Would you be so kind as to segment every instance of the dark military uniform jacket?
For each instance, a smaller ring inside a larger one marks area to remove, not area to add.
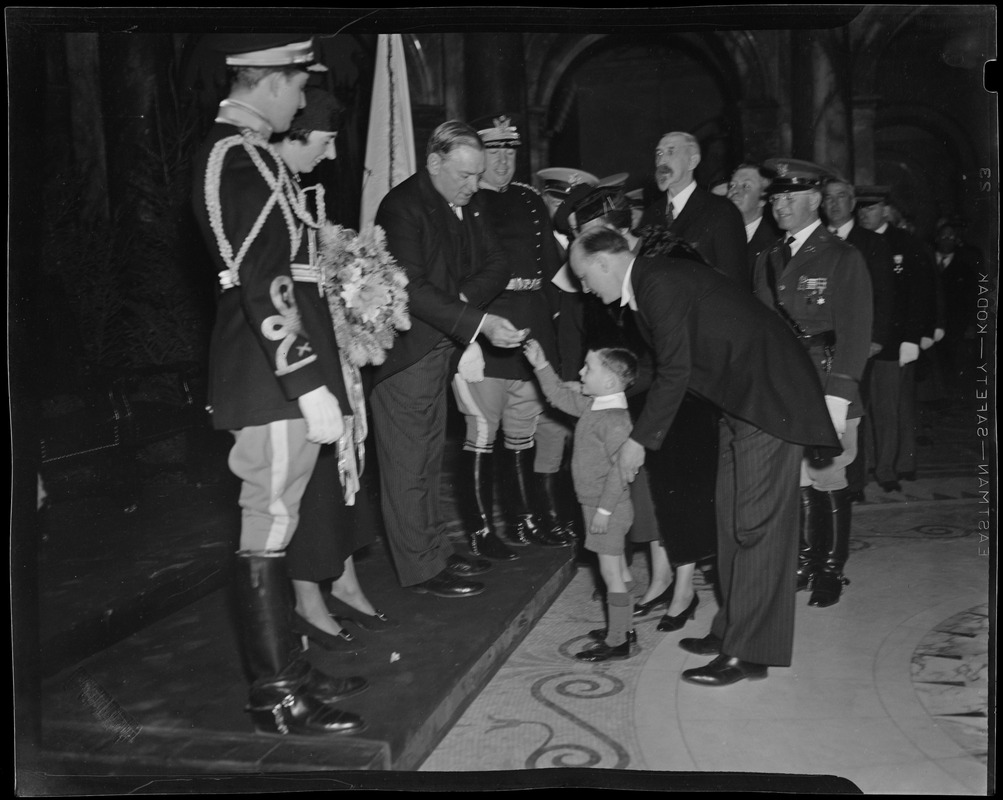
[[[285,181],[289,192],[298,192],[276,152],[259,135],[231,124],[216,122],[196,156],[192,206],[218,273],[222,273],[216,319],[210,343],[209,396],[214,428],[230,430],[303,417],[296,398],[325,384],[347,412],[349,407],[330,313],[317,279],[302,275],[294,281],[292,266],[294,255],[307,245],[306,226],[294,215],[291,223],[277,201],[264,216],[261,212],[273,198],[273,190],[262,173],[263,168],[273,180]]]
[[[761,254],[757,261],[754,278],[754,292],[763,302],[776,310],[807,349],[818,371],[825,393],[849,400],[848,418],[859,418],[864,413],[858,386],[868,359],[871,338],[873,306],[871,283],[867,267],[859,251],[836,236],[819,224],[803,243],[784,269],[782,256],[783,238]]]
[[[531,337],[540,342],[550,363],[559,369],[559,363],[553,317],[557,310],[552,304],[551,280],[563,263],[544,202],[534,188],[512,181],[503,192],[483,187],[477,195],[483,199],[484,213],[508,258],[512,274],[504,291],[488,305],[487,311],[510,320],[517,329],[529,328]],[[520,348],[499,348],[483,341],[481,345],[485,361],[485,377],[513,380],[530,380],[534,375]]]

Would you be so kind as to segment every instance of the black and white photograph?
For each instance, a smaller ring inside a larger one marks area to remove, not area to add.
[[[994,796],[998,474],[996,359],[999,265],[998,7],[991,5],[700,5],[655,8],[515,7],[6,7],[8,135],[8,373],[12,455],[10,563],[15,795],[22,797],[324,792],[350,790],[692,792]]]

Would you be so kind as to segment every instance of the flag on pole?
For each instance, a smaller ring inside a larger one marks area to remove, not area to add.
[[[380,202],[389,190],[413,174],[417,169],[408,81],[402,37],[400,34],[379,34],[378,41],[375,73],[367,139],[360,217],[360,227],[373,223]]]

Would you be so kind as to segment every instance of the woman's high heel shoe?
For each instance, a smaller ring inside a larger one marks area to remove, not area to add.
[[[358,610],[332,595],[328,595],[326,598],[331,615],[339,623],[350,622],[367,631],[374,632],[389,630],[399,627],[399,622],[390,618],[384,613],[378,609],[374,609],[374,614],[371,615]]]
[[[661,606],[666,606],[671,603],[674,591],[674,582],[664,591],[649,601],[636,603],[634,607],[633,614],[634,618],[646,616],[653,610]]]
[[[693,619],[697,607],[699,603],[698,597],[695,593],[693,599],[684,611],[678,615],[672,616],[666,613],[658,623],[657,630],[662,631],[675,631],[681,629],[687,621]]]
[[[306,650],[311,642],[329,651],[346,653],[359,651],[365,649],[365,645],[354,637],[349,632],[342,630],[335,634],[328,633],[314,625],[294,611],[292,615],[291,630],[301,636],[303,649]]]

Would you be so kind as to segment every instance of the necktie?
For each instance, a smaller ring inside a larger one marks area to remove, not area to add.
[[[667,194],[666,221],[666,225],[671,226],[674,220],[673,206],[670,198]]]
[[[783,262],[784,267],[787,266],[792,257],[792,245],[795,240],[794,236],[790,236],[785,239],[782,250]]]

